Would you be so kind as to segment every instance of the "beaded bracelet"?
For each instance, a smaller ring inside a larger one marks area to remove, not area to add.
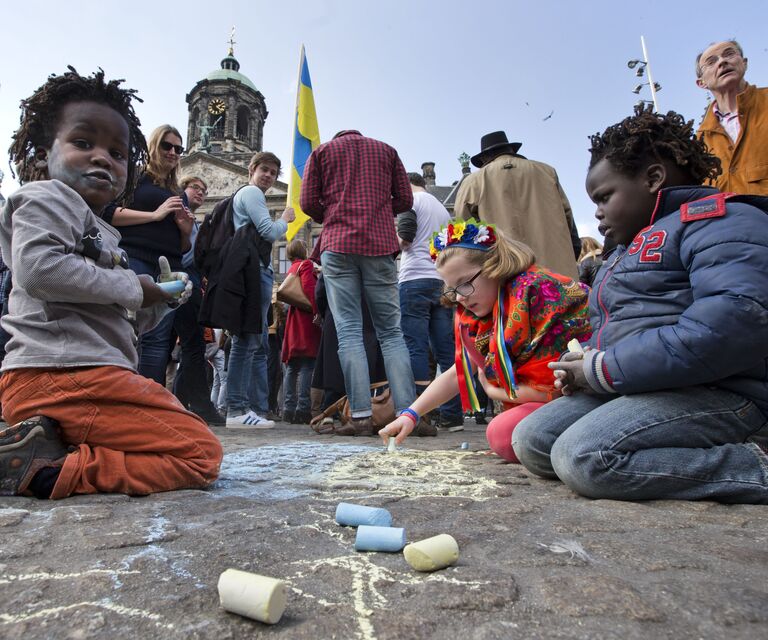
[[[398,417],[404,415],[410,418],[414,423],[414,424],[418,424],[420,417],[414,410],[410,408],[406,408],[399,412]]]

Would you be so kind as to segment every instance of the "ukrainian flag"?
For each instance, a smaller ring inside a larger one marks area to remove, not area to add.
[[[309,218],[301,209],[299,201],[304,168],[311,153],[320,143],[320,137],[313,95],[313,91],[304,48],[302,44],[299,71],[299,77],[296,102],[295,130],[294,135],[288,199],[289,204],[295,211],[296,218],[288,227],[286,238],[290,241]]]

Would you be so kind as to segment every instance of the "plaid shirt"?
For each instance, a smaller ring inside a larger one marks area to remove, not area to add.
[[[329,251],[346,254],[377,256],[397,253],[399,249],[394,222],[394,215],[411,209],[413,200],[412,191],[403,165],[395,149],[383,142],[362,136],[358,131],[343,131],[334,139],[321,145],[313,151],[306,165],[302,181],[300,206],[314,221],[324,224],[318,252]]]

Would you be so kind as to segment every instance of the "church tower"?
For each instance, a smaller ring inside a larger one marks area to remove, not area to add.
[[[231,37],[228,54],[221,62],[220,67],[198,82],[186,97],[189,116],[187,138],[188,153],[202,152],[223,160],[246,167],[251,156],[262,149],[264,124],[268,114],[264,97],[249,78],[240,72],[240,65],[234,55],[234,42]]]

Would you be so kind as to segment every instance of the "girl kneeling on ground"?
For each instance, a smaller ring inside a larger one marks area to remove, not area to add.
[[[574,338],[584,342],[591,334],[587,313],[587,289],[571,279],[536,266],[533,251],[525,244],[505,238],[494,226],[471,219],[467,221],[453,220],[432,237],[430,252],[445,283],[444,298],[457,304],[454,318],[456,353],[454,366],[442,374],[405,410],[379,433],[385,441],[393,435],[399,445],[412,431],[423,415],[460,393],[464,412],[480,410],[472,377],[475,372],[489,397],[504,403],[505,411],[492,420],[487,429],[487,437],[492,450],[508,461],[517,462],[511,443],[512,432],[519,421],[560,394],[554,387],[554,377],[547,365],[566,351],[568,341]]]

